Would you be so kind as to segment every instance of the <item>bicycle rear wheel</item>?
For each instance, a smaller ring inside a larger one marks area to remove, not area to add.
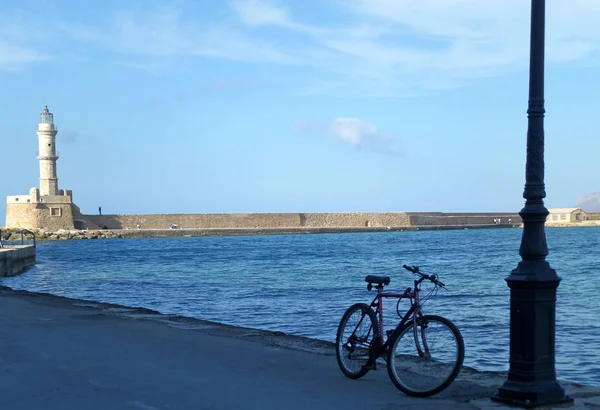
[[[432,315],[425,315],[417,319],[417,329],[412,321],[403,327],[399,335],[393,342],[388,353],[387,367],[389,376],[398,389],[410,396],[417,397],[427,397],[438,393],[447,388],[458,375],[464,359],[464,342],[461,333],[453,323],[443,317]]]
[[[369,354],[374,338],[379,335],[379,331],[377,319],[373,310],[369,305],[362,303],[358,303],[347,309],[342,318],[339,325],[336,337],[336,356],[337,362],[342,372],[348,377],[352,379],[357,379],[365,375],[370,370],[363,367],[367,362],[369,358]]]

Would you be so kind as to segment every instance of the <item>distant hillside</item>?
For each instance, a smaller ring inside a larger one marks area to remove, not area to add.
[[[584,211],[589,212],[600,212],[600,192],[595,192],[597,193],[592,193],[581,196],[578,200],[575,206],[576,207],[580,208]]]

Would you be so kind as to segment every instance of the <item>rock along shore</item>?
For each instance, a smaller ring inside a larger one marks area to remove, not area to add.
[[[138,230],[120,229],[88,230],[68,230],[48,231],[41,229],[33,229],[32,231],[35,235],[37,240],[79,240],[125,238],[185,237],[208,236],[237,236],[260,235],[303,234],[334,233],[386,232],[396,232],[430,230],[484,229],[492,229],[512,227],[520,227],[520,224],[492,224],[488,225],[437,225],[394,227],[338,227],[308,228],[217,228],[187,229],[142,229]],[[21,241],[21,229],[11,228],[3,228],[1,239],[7,241]],[[29,239],[26,234],[25,239]]]
[[[16,290],[0,286],[0,363],[2,409],[146,409],[330,409],[335,408],[358,409],[494,409],[509,408],[492,402],[488,399],[505,380],[506,374],[464,368],[455,382],[445,391],[429,399],[410,398],[398,391],[389,380],[384,366],[357,381],[346,379],[337,368],[333,343],[274,332],[232,326],[175,315],[165,315],[149,309],[94,302]],[[562,381],[563,386],[576,400],[574,408],[598,408],[600,404],[600,388]]]

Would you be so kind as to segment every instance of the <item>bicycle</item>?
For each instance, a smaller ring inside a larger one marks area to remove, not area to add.
[[[341,319],[336,336],[336,358],[339,366],[344,375],[351,379],[361,378],[371,370],[377,370],[377,359],[382,357],[386,362],[389,377],[397,388],[407,395],[415,397],[429,397],[442,391],[452,383],[460,371],[464,358],[464,340],[458,328],[448,319],[435,315],[423,315],[422,304],[446,285],[439,280],[437,275],[422,273],[417,266],[402,266],[420,278],[414,280],[414,289],[408,288],[402,293],[383,292],[383,288],[390,283],[390,277],[369,275],[365,279],[369,292],[375,287],[377,294],[370,305],[363,303],[357,303],[348,308]],[[386,341],[383,336],[383,298],[398,298],[396,310],[401,319],[396,327],[385,332]],[[425,279],[434,283],[434,288],[421,299],[420,286]],[[405,297],[409,299],[411,306],[403,316],[400,311],[400,303]],[[355,315],[358,317],[355,324],[348,325]],[[348,326],[350,334],[346,336]]]

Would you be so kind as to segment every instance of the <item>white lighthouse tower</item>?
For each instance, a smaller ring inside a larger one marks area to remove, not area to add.
[[[39,146],[39,155],[37,158],[40,164],[40,196],[59,195],[56,163],[59,157],[56,152],[55,138],[58,131],[54,124],[53,118],[53,114],[49,112],[48,108],[46,105],[40,116],[40,123],[38,124],[37,131]]]
[[[79,207],[73,203],[72,191],[58,188],[57,168],[56,164],[59,157],[56,150],[55,139],[58,131],[54,124],[53,115],[46,105],[40,115],[40,120],[36,130],[39,146],[37,159],[40,167],[40,186],[31,188],[28,195],[17,195],[7,196],[6,209],[6,228],[44,229],[53,232],[63,229],[71,229],[96,228],[97,224],[89,223],[88,218],[81,214]]]

